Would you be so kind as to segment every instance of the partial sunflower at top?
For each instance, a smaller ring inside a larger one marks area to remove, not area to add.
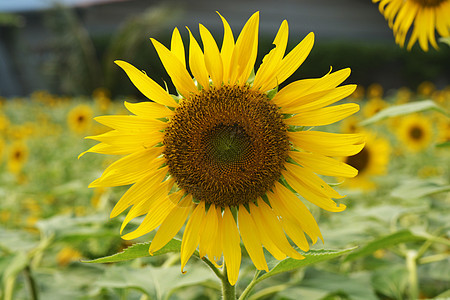
[[[371,0],[375,3],[379,3],[379,10],[389,22],[389,26],[393,31],[396,43],[403,47],[405,42],[406,36],[413,23],[412,33],[406,49],[410,50],[417,40],[424,51],[428,51],[428,42],[436,49],[438,48],[435,36],[435,30],[441,37],[446,37],[450,36],[450,0]]]
[[[263,252],[263,245],[277,260],[289,256],[300,260],[304,257],[292,247],[286,235],[304,252],[310,249],[305,234],[315,243],[322,236],[317,224],[305,205],[291,190],[296,191],[307,200],[326,210],[336,212],[344,210],[346,206],[333,201],[344,198],[315,174],[352,177],[358,173],[356,169],[331,157],[355,155],[364,147],[364,137],[359,134],[335,134],[311,130],[299,131],[302,126],[326,125],[340,120],[358,111],[358,104],[330,105],[352,94],[357,85],[338,86],[350,75],[350,69],[343,69],[318,78],[301,80],[291,83],[270,98],[268,94],[297,70],[308,55],[313,45],[314,36],[311,32],[290,52],[285,55],[288,38],[288,22],[283,21],[274,40],[275,47],[264,58],[252,83],[248,82],[257,57],[259,17],[258,11],[247,22],[236,40],[227,21],[221,16],[224,27],[224,37],[220,49],[209,31],[200,24],[200,34],[203,45],[203,51],[189,30],[189,60],[190,74],[186,67],[185,49],[178,29],[173,31],[170,49],[155,40],[151,39],[163,64],[180,95],[172,96],[142,72],[124,61],[116,61],[139,90],[153,102],[124,103],[133,116],[97,116],[97,121],[114,129],[104,134],[88,137],[101,142],[85,152],[126,155],[107,168],[101,177],[91,183],[90,187],[101,187],[133,184],[114,207],[110,217],[115,217],[131,206],[123,223],[121,230],[135,217],[146,215],[140,226],[134,231],[125,235],[123,239],[134,239],[159,227],[149,249],[150,254],[161,248],[173,238],[188,219],[182,240],[181,255],[181,270],[198,246],[200,255],[218,264],[222,259],[226,266],[229,283],[234,285],[238,277],[241,259],[240,238],[256,267],[261,270],[269,270]]]

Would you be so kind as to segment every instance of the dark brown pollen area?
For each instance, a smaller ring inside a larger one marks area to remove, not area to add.
[[[365,148],[363,148],[360,152],[355,155],[347,157],[346,162],[348,164],[355,168],[361,173],[367,168],[369,162],[370,156],[370,155],[369,151]]]
[[[164,142],[165,146],[164,154],[169,168],[169,173],[176,179],[177,185],[193,195],[195,199],[223,207],[248,203],[265,194],[281,176],[281,171],[288,155],[289,141],[287,137],[287,128],[277,107],[271,103],[265,94],[254,91],[245,86],[224,86],[218,89],[204,90],[197,95],[183,101],[177,109],[175,114],[169,122],[165,132]]]
[[[409,134],[410,132],[410,137],[415,140],[420,140],[423,136],[423,130],[419,127],[417,127],[415,126],[411,128]]]

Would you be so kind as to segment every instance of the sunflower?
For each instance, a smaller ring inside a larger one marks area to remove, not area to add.
[[[374,115],[384,109],[388,107],[388,103],[384,100],[381,98],[372,98],[366,102],[363,108],[363,111],[364,117],[368,118]]]
[[[70,129],[75,133],[80,134],[87,131],[90,127],[93,114],[93,112],[90,106],[83,104],[81,104],[71,109],[67,116],[67,122]]]
[[[417,152],[423,150],[429,146],[432,140],[433,134],[433,130],[432,125],[429,119],[417,114],[412,114],[414,115],[409,115],[401,119],[397,133],[399,139],[405,144],[407,148],[413,152]]]
[[[18,174],[21,170],[26,161],[27,161],[29,152],[28,148],[23,142],[19,141],[12,143],[9,148],[7,161],[8,167],[8,169],[11,173]]]
[[[353,178],[344,180],[344,185],[354,188],[369,190],[375,187],[372,177],[378,175],[382,175],[386,173],[391,151],[390,145],[387,139],[377,136],[373,133],[365,132],[366,141],[365,147],[357,154],[343,158],[343,161],[347,164],[352,166],[358,170],[358,175]]]
[[[296,71],[309,54],[314,42],[314,33],[308,34],[292,51],[285,55],[288,38],[288,22],[283,21],[274,40],[275,47],[265,57],[255,75],[251,76],[257,55],[259,16],[257,11],[246,23],[236,41],[227,20],[221,16],[224,27],[224,37],[220,50],[210,32],[203,25],[199,25],[203,51],[190,31],[189,56],[188,61],[193,80],[186,67],[185,49],[178,29],[174,28],[170,49],[155,40],[151,40],[179,95],[171,95],[143,73],[125,61],[116,61],[137,88],[153,102],[124,103],[128,110],[135,115],[96,117],[97,121],[114,129],[104,134],[88,137],[101,142],[85,152],[127,155],[108,167],[100,178],[91,183],[90,188],[133,184],[114,207],[110,217],[115,217],[131,206],[120,231],[135,217],[146,215],[139,227],[122,237],[127,240],[137,238],[159,227],[149,248],[150,255],[161,248],[173,238],[188,219],[182,239],[181,254],[181,271],[198,246],[201,257],[207,257],[215,264],[224,264],[229,283],[234,285],[238,277],[241,259],[240,238],[257,269],[268,271],[262,245],[278,260],[289,256],[296,259],[305,258],[289,243],[286,233],[303,252],[310,249],[305,234],[315,243],[322,235],[311,213],[293,191],[297,192],[307,200],[328,211],[337,212],[344,210],[346,206],[333,201],[344,198],[315,174],[351,177],[356,175],[357,169],[329,157],[354,155],[364,147],[364,136],[359,134],[338,134],[309,130],[301,131],[304,126],[326,125],[342,119],[358,111],[360,106],[351,103],[333,106],[328,106],[350,95],[356,89],[355,85],[338,86],[350,75],[350,68],[328,73],[320,78],[300,80],[289,84],[278,92],[276,87]]]
[[[379,2],[379,10],[389,22],[389,26],[393,31],[396,43],[403,47],[405,43],[406,35],[414,22],[411,36],[406,49],[410,50],[417,40],[420,46],[424,51],[428,51],[428,42],[436,49],[438,48],[435,37],[436,29],[440,36],[445,37],[450,36],[450,0],[371,0],[375,3]]]

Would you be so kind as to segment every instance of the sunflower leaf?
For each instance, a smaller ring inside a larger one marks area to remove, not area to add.
[[[440,40],[439,41],[446,44],[450,46],[450,37],[442,37],[438,39]]]
[[[138,258],[143,257],[147,257],[151,256],[148,250],[151,242],[147,242],[143,243],[138,243],[131,246],[127,248],[123,251],[112,255],[92,260],[87,260],[82,262],[91,263],[109,263],[129,260]],[[167,243],[164,247],[159,250],[154,252],[153,255],[154,256],[160,255],[172,252],[181,252],[181,241],[177,239],[173,239]]]
[[[412,113],[424,111],[429,110],[435,110],[444,114],[447,115],[449,114],[441,107],[431,100],[422,100],[424,101],[419,101],[400,105],[392,106],[382,110],[370,118],[360,123],[360,125],[364,126],[392,117],[410,114]]]
[[[283,272],[290,271],[303,267],[314,264],[341,256],[356,249],[356,247],[340,250],[329,250],[325,249],[319,250],[311,250],[306,253],[302,253],[305,257],[305,259],[299,260],[291,258],[288,258],[281,261],[274,267],[268,272],[259,277],[255,282],[259,282],[274,275],[278,274]]]
[[[426,237],[421,235],[415,234],[408,230],[402,230],[397,232],[378,238],[370,242],[363,247],[360,248],[347,256],[344,261],[350,261],[360,257],[366,256],[373,253],[378,250],[382,249],[402,243],[427,239]]]

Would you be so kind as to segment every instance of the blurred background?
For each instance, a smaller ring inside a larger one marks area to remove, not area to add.
[[[61,1],[31,0],[1,0],[0,8],[0,96],[25,96],[38,89],[46,90],[52,93],[70,95],[91,94],[96,87],[104,87],[110,90],[113,96],[134,93],[135,89],[129,85],[113,62],[116,58],[126,60],[151,74],[158,82],[169,81],[149,40],[152,36],[166,44],[174,27],[179,27],[186,42],[188,37],[185,25],[198,37],[198,24],[203,23],[220,40],[223,33],[222,24],[215,10],[226,17],[234,31],[240,30],[249,16],[257,10],[261,11],[260,39],[260,57],[270,49],[273,37],[282,21],[287,18],[290,28],[290,41],[291,48],[312,30],[316,35],[316,43],[310,56],[302,67],[291,80],[309,76],[320,76],[328,71],[330,66],[337,68],[347,66],[352,68],[352,81],[365,86],[377,81],[387,89],[405,86],[414,89],[423,81],[430,81],[439,87],[447,85],[450,79],[450,50],[446,45],[438,51],[423,52],[416,46],[411,52],[398,48],[393,42],[394,38],[383,17],[371,1],[351,0],[334,1],[330,0],[310,1],[305,0],[279,1],[162,1],[140,0],[67,0]]]
[[[270,0],[185,1],[118,0],[0,0],[0,299],[220,299],[220,283],[200,260],[192,258],[186,268],[187,274],[180,274],[178,252],[114,264],[89,264],[80,261],[114,254],[138,242],[151,242],[154,232],[133,241],[121,240],[119,231],[124,215],[109,220],[110,211],[128,187],[88,189],[88,185],[117,157],[90,153],[77,160],[78,155],[97,143],[84,137],[103,133],[109,129],[92,120],[97,115],[128,114],[123,105],[124,100],[133,102],[147,100],[112,61],[119,59],[129,62],[175,94],[174,88],[148,38],[154,37],[168,47],[173,28],[179,27],[184,43],[188,45],[187,25],[199,41],[198,23],[204,24],[210,30],[220,46],[224,30],[216,10],[228,20],[236,37],[249,17],[256,11],[260,11],[259,50],[256,67],[272,47],[272,41],[282,21],[288,19],[290,31],[288,51],[311,31],[315,33],[315,44],[307,60],[282,86],[299,79],[320,77],[330,71],[350,67],[353,72],[345,83],[357,83],[359,88],[346,101],[359,103],[362,109],[354,116],[318,130],[343,133],[362,132],[367,134],[366,148],[359,154],[342,160],[359,169],[359,175],[353,179],[323,177],[344,197],[347,208],[343,213],[330,213],[308,204],[321,229],[326,244],[319,241],[312,249],[343,249],[355,246],[360,247],[346,257],[272,277],[256,287],[251,299],[334,299],[450,299],[450,245],[448,216],[450,212],[450,46],[439,42],[439,50],[424,52],[416,44],[410,52],[397,46],[387,22],[371,0]],[[243,249],[243,261],[237,290],[240,294],[253,276],[254,268]],[[134,229],[143,221],[141,216],[130,222],[124,233]],[[270,266],[276,265],[276,261],[267,256]]]

